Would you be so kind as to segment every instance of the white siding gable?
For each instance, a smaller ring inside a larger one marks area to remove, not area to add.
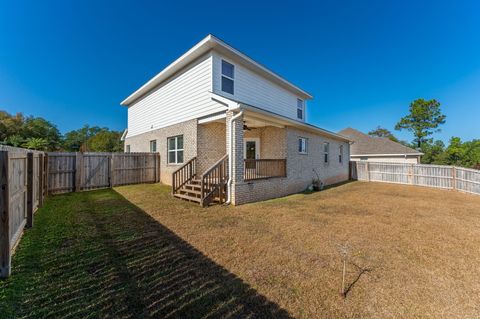
[[[134,102],[128,109],[128,134],[127,138],[156,129],[197,118],[210,114],[226,110],[226,108],[220,104],[211,100],[210,93],[212,90],[212,54],[207,54],[182,71],[178,74],[150,92],[145,96]]]
[[[305,110],[303,119],[297,119],[297,99],[301,97],[280,86],[235,62],[234,60],[224,57],[215,51],[213,54],[213,89],[214,93],[227,97],[232,98],[236,100],[296,120],[305,122]],[[221,70],[222,58],[235,66],[234,85],[234,95],[226,93],[221,90]],[[303,103],[306,107],[306,102]]]

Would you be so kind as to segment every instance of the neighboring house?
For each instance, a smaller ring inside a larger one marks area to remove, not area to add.
[[[420,163],[420,159],[423,153],[399,143],[392,141],[388,138],[374,137],[370,136],[352,128],[347,128],[337,133],[350,139],[353,143],[350,147],[350,160],[355,161],[395,162],[402,163]]]
[[[340,135],[306,123],[305,119],[306,103],[312,96],[212,35],[209,35],[124,100],[121,104],[128,107],[128,126],[124,139],[126,152],[160,152],[161,181],[172,186],[174,195],[206,205],[214,200],[235,204],[240,204],[279,197],[305,190],[317,176],[326,184],[337,183],[348,179],[349,155],[349,140]]]

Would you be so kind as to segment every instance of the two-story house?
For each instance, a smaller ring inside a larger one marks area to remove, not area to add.
[[[171,185],[174,196],[207,205],[213,201],[240,204],[278,197],[302,191],[312,184],[312,179],[320,179],[325,185],[348,180],[349,164],[349,140],[340,135],[307,123],[305,118],[307,102],[312,96],[211,34],[209,35],[120,103],[128,108],[128,127],[124,136],[126,152],[159,152],[161,157],[160,172],[162,182]]]

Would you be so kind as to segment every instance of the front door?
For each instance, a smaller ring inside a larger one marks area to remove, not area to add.
[[[247,159],[259,159],[260,157],[260,142],[259,138],[245,138],[244,141],[244,158]]]

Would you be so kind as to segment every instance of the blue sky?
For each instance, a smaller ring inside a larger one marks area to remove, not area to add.
[[[435,98],[441,102],[447,121],[437,138],[447,140],[453,135],[467,139],[480,138],[480,1],[336,1],[288,2],[236,1],[232,2],[190,1],[0,1],[0,109],[45,117],[56,124],[62,132],[78,128],[87,123],[122,130],[126,127],[126,109],[118,105],[123,99],[210,32],[312,94],[315,99],[308,104],[307,121],[333,131],[349,126],[366,131],[381,125],[392,130],[399,118],[407,113],[409,103],[416,98]],[[412,140],[411,134],[395,132],[401,139]]]

